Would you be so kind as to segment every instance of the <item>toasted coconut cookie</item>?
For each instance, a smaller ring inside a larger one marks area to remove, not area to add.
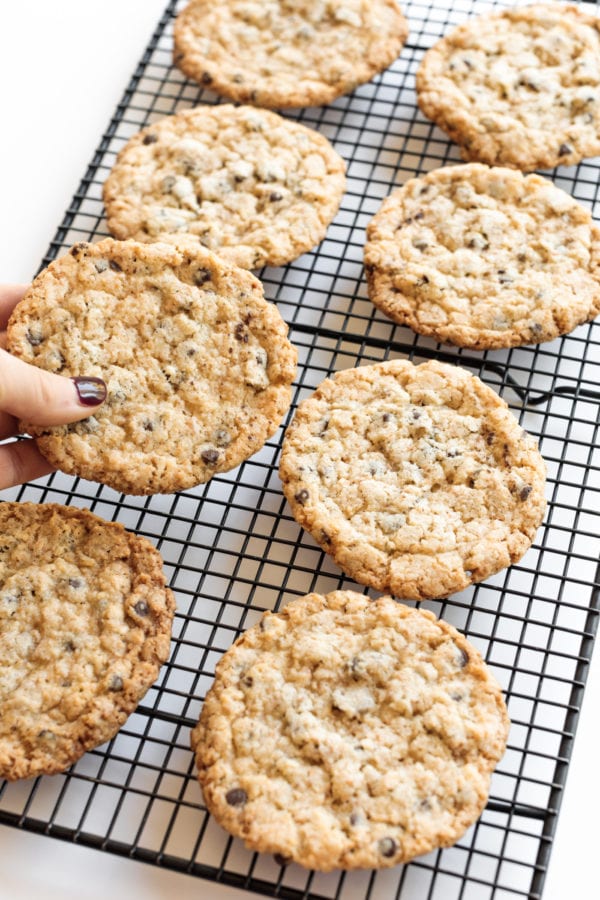
[[[365,262],[370,298],[391,319],[438,340],[476,349],[499,348],[548,341],[595,317],[600,309],[600,229],[593,223],[590,212],[546,179],[505,168],[489,168],[478,163],[438,169],[421,178],[413,179],[387,197],[367,228]]]
[[[521,558],[532,542],[545,510],[545,467],[535,442],[519,425],[504,401],[490,388],[462,368],[433,361],[416,366],[407,361],[397,360],[338,372],[301,403],[285,435],[280,468],[283,489],[296,519],[352,579],[406,599],[441,598],[482,580]]]
[[[528,171],[536,168],[573,164],[584,158],[600,154],[600,19],[586,14],[574,6],[554,3],[518,7],[471,19],[449,33],[426,53],[417,74],[418,103],[424,114],[433,120],[459,144],[464,159],[509,166]]]
[[[339,207],[345,188],[345,164],[326,138],[311,129],[266,110],[226,105],[198,107],[163,119],[134,136],[121,151],[103,189],[109,229],[115,238],[154,241],[167,234],[186,235],[230,262],[246,268],[285,264],[320,243]]]
[[[372,79],[374,75],[388,67],[399,55],[408,33],[407,23],[395,0],[263,0],[252,2],[245,0],[193,0],[176,19],[174,35],[174,61],[188,77],[230,99],[263,107],[302,107],[324,104]]]
[[[289,603],[280,614],[266,613],[260,622],[238,639],[220,662],[192,741],[207,806],[221,825],[252,849],[274,853],[305,866],[321,870],[388,867],[456,841],[477,818],[487,802],[491,773],[505,750],[509,721],[500,689],[475,648],[452,627],[426,611],[409,608],[386,597],[373,601],[352,591],[337,591],[324,596],[312,594]]]
[[[170,493],[208,481],[215,473],[229,470],[257,451],[277,428],[290,402],[297,353],[287,339],[287,328],[274,304],[265,300],[260,282],[249,272],[226,264],[204,248],[106,239],[96,244],[79,243],[41,273],[14,312],[8,324],[8,349],[26,361],[65,376],[87,375],[104,378],[108,389],[107,402],[86,420],[65,426],[45,427],[21,423],[22,430],[34,436],[43,455],[57,468],[132,494]]]
[[[90,749],[113,737],[155,680],[169,653],[174,597],[165,585],[161,556],[147,540],[129,533],[119,524],[105,522],[88,511],[55,504],[0,503],[0,707],[0,777],[10,780],[61,772]]]

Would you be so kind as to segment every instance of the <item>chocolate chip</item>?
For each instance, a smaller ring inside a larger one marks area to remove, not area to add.
[[[243,83],[244,79],[243,75],[239,73],[237,73],[232,76],[232,80],[234,83],[239,84]]]
[[[215,434],[215,444],[219,447],[226,447],[230,445],[231,441],[231,436],[229,432],[224,429],[219,429]]]
[[[244,343],[248,343],[248,334],[245,329],[244,324],[240,322],[236,325],[234,333],[235,339],[239,341]]]
[[[42,343],[44,339],[41,334],[34,333],[30,330],[28,330],[26,336],[27,340],[32,347],[38,346]]]
[[[450,694],[450,696],[453,701],[458,702],[462,700],[463,699],[463,695],[457,692],[454,692]]]
[[[77,258],[88,248],[88,244],[85,242],[78,242],[72,246],[70,250],[70,254],[76,258]]]
[[[109,690],[113,692],[117,692],[123,690],[123,679],[117,675],[113,675],[110,683]]]
[[[94,265],[98,273],[102,273],[108,269],[109,265],[108,261],[104,259],[100,259],[95,261]]]
[[[158,136],[152,133],[149,133],[144,136],[143,140],[143,144],[146,145],[150,145],[156,143],[158,140]]]
[[[331,538],[327,532],[325,530],[321,529],[320,536],[321,541],[326,544],[330,544],[331,542]]]
[[[214,449],[209,449],[201,452],[201,458],[204,463],[211,466],[216,465],[219,457],[219,452]]]
[[[309,498],[309,493],[306,489],[302,489],[302,490],[295,494],[294,498],[300,505],[304,505]]]
[[[518,495],[520,500],[523,501],[527,500],[532,490],[532,487],[528,485],[524,485],[520,490]]]
[[[149,432],[153,432],[155,428],[155,426],[153,422],[149,420],[145,420],[143,423],[143,428],[144,430]]]
[[[175,176],[171,175],[167,175],[162,179],[161,184],[161,190],[165,193],[169,193],[175,185],[176,181]]]
[[[196,286],[202,286],[207,282],[211,280],[211,272],[206,269],[198,269],[194,274],[193,279]]]
[[[145,601],[138,601],[134,607],[134,611],[140,616],[147,616],[149,612],[149,607]]]
[[[51,730],[45,729],[39,732],[38,737],[44,740],[54,740],[56,736]]]
[[[254,683],[253,677],[251,676],[245,676],[243,680],[243,682],[244,686],[248,687],[252,687]]]
[[[391,419],[391,414],[389,413],[384,413],[382,416],[382,421],[385,423],[389,422]]]
[[[273,858],[276,864],[282,866],[286,866],[292,861],[291,857],[287,857],[279,853],[275,853]]]
[[[77,589],[82,587],[83,583],[82,579],[76,578],[69,578],[68,581],[68,585],[72,588]]]
[[[563,156],[571,154],[574,152],[574,148],[568,143],[562,143],[559,148],[559,156]]]
[[[246,791],[240,788],[235,788],[227,791],[225,798],[227,803],[231,806],[242,806],[246,803],[248,798]]]
[[[64,650],[71,653],[75,651],[76,648],[74,642],[71,640],[67,640],[63,645]]]
[[[397,852],[398,846],[395,840],[389,837],[379,839],[378,845],[379,853],[386,858],[392,858]]]
[[[277,192],[272,192],[269,197],[270,202],[275,202],[280,201],[283,199],[283,195]]]
[[[458,650],[457,664],[460,668],[464,668],[469,662],[469,656],[467,652],[462,648],[457,648]]]
[[[213,77],[207,72],[203,72],[201,78],[201,83],[205,85],[210,85],[213,81]]]
[[[89,416],[88,418],[82,421],[74,423],[68,426],[68,430],[80,434],[93,434],[99,429],[99,421],[93,416]]]
[[[350,825],[354,827],[358,825],[361,820],[360,816],[356,813],[352,813],[349,818]]]
[[[364,676],[364,669],[361,662],[360,657],[354,656],[350,661],[350,669],[353,676],[357,678]]]
[[[122,268],[119,263],[118,263],[114,260],[110,260],[109,265],[112,270],[116,272],[122,272]]]

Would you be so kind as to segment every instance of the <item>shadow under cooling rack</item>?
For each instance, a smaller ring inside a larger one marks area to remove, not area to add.
[[[300,357],[292,409],[327,376],[340,369],[397,357],[440,359],[467,367],[504,396],[523,426],[537,438],[548,469],[548,512],[533,547],[517,565],[448,600],[422,604],[457,627],[480,649],[504,690],[512,723],[507,752],[493,778],[489,804],[478,822],[452,847],[428,854],[405,866],[378,872],[315,874],[247,851],[239,841],[229,838],[206,814],[188,741],[221,654],[265,611],[312,590],[357,589],[296,525],[284,501],[277,472],[282,429],[252,459],[201,487],[174,495],[143,498],[120,495],[105,487],[60,474],[4,493],[3,498],[84,506],[151,539],[160,550],[177,603],[171,658],[141,705],[111,742],[88,753],[64,775],[0,785],[0,822],[276,897],[342,900],[470,900],[540,898],[597,624],[598,590],[600,459],[598,428],[600,370],[598,325],[592,323],[550,343],[482,354],[441,346],[395,325],[374,309],[366,293],[361,257],[366,224],[390,190],[412,176],[458,160],[457,148],[417,111],[413,77],[424,50],[452,25],[498,5],[484,0],[455,0],[437,4],[413,1],[403,4],[411,25],[410,40],[395,64],[372,82],[326,107],[285,114],[324,133],[348,162],[348,191],[322,245],[287,266],[260,272],[267,295],[280,308]],[[120,149],[133,133],[163,115],[218,98],[190,83],[171,65],[172,19],[183,3],[173,0],[168,6],[50,246],[47,262],[79,240],[96,240],[107,234],[101,197],[102,185]],[[600,171],[598,159],[546,174],[594,212]]]

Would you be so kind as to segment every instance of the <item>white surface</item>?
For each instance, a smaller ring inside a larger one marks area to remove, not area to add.
[[[0,85],[2,121],[0,132],[0,177],[2,185],[2,213],[0,217],[0,281],[27,281],[36,269],[108,121],[167,0],[104,0],[100,5],[73,0],[5,0],[0,7]],[[0,900],[103,900],[107,897],[153,900],[176,896],[180,900],[202,897],[218,900],[255,896],[102,853],[10,829],[0,828],[1,867]],[[597,897],[597,839],[593,816],[600,803],[597,751],[600,735],[596,712],[600,703],[600,661],[597,653],[590,677],[543,900],[563,900],[570,895],[585,900]]]

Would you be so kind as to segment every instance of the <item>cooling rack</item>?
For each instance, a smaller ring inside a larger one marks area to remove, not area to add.
[[[421,604],[455,625],[480,649],[504,689],[512,722],[508,750],[493,778],[490,800],[479,821],[451,848],[430,853],[405,866],[379,872],[315,874],[250,852],[223,832],[206,813],[195,774],[188,738],[222,652],[263,613],[311,590],[358,589],[293,521],[281,492],[276,469],[283,428],[250,460],[205,485],[176,495],[142,498],[119,495],[108,488],[59,474],[3,493],[1,498],[79,505],[150,538],[160,551],[178,604],[171,657],[153,688],[113,741],[88,753],[64,775],[0,785],[0,822],[276,897],[309,900],[482,900],[541,896],[597,623],[600,584],[597,570],[600,452],[597,448],[600,371],[598,323],[582,326],[569,336],[538,346],[482,353],[448,348],[396,326],[375,310],[367,299],[362,263],[365,225],[389,191],[407,178],[460,159],[456,147],[417,111],[413,77],[424,51],[453,24],[501,5],[483,0],[404,2],[411,29],[408,43],[396,63],[374,81],[325,107],[284,113],[324,133],[348,162],[348,188],[339,213],[320,247],[290,265],[260,272],[267,296],[278,304],[300,356],[290,420],[297,403],[333,371],[390,358],[439,359],[465,366],[504,396],[523,426],[538,438],[548,469],[548,513],[533,546],[519,564],[447,600]],[[107,235],[101,199],[102,184],[118,152],[133,133],[163,115],[218,98],[190,83],[171,65],[172,19],[184,3],[170,1],[51,243],[44,265],[79,240],[95,240]],[[545,174],[597,214],[600,159]]]

